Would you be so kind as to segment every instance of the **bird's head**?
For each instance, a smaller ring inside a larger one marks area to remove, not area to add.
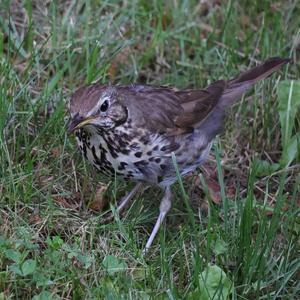
[[[71,133],[78,129],[83,128],[89,131],[92,131],[96,129],[104,130],[110,130],[126,122],[128,115],[127,107],[122,104],[122,95],[119,95],[113,87],[104,87],[97,85],[93,85],[91,86],[82,88],[75,92],[70,101],[70,115],[71,115],[68,132]]]

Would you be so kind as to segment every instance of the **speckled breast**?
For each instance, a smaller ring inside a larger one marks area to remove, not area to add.
[[[134,135],[129,135],[124,132],[118,132],[119,134],[100,131],[95,132],[91,132],[81,129],[76,132],[76,137],[79,149],[88,160],[102,173],[107,176],[120,176],[126,179],[132,179],[155,184],[159,184],[163,179],[165,171],[167,171],[171,161],[170,151],[167,151],[169,146],[168,141],[163,139],[158,135],[148,135],[143,132],[136,131]]]

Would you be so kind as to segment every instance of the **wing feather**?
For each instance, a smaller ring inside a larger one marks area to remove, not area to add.
[[[213,84],[204,90],[191,90],[177,91],[167,87],[133,86],[129,89],[125,87],[120,87],[120,94],[126,94],[124,100],[129,108],[129,116],[135,124],[135,126],[146,128],[150,131],[158,133],[165,133],[172,134],[180,132],[183,133],[191,132],[194,126],[203,120],[210,112],[214,107],[220,98],[225,88],[225,81],[218,81]]]

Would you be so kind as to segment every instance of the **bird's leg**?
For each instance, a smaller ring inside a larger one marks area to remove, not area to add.
[[[142,187],[142,183],[140,182],[138,182],[131,191],[124,196],[118,204],[117,208],[116,210],[118,214],[122,214],[124,210],[128,204],[133,198],[136,194],[141,188]],[[113,214],[111,214],[107,217],[105,218],[100,222],[103,224],[110,222],[113,218]]]
[[[167,188],[166,186],[165,192],[160,204],[160,212],[158,218],[154,227],[143,251],[143,254],[147,254],[146,253],[149,249],[150,248],[155,237],[162,223],[171,207],[172,194],[170,186],[168,186]]]
[[[122,198],[118,205],[117,210],[118,213],[121,214],[123,212],[127,205],[133,198],[136,194],[141,188],[142,187],[142,183],[140,182],[138,182],[130,192],[123,197]]]

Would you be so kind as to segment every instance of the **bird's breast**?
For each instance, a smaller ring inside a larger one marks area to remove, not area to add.
[[[164,150],[168,148],[169,143],[159,135],[152,134],[139,130],[131,134],[120,129],[116,132],[105,132],[101,131],[93,132],[87,132],[82,129],[76,133],[78,146],[83,154],[100,172],[110,176],[116,175],[128,179],[144,181],[154,184],[157,184],[163,180],[163,175],[169,164],[171,155]]]

